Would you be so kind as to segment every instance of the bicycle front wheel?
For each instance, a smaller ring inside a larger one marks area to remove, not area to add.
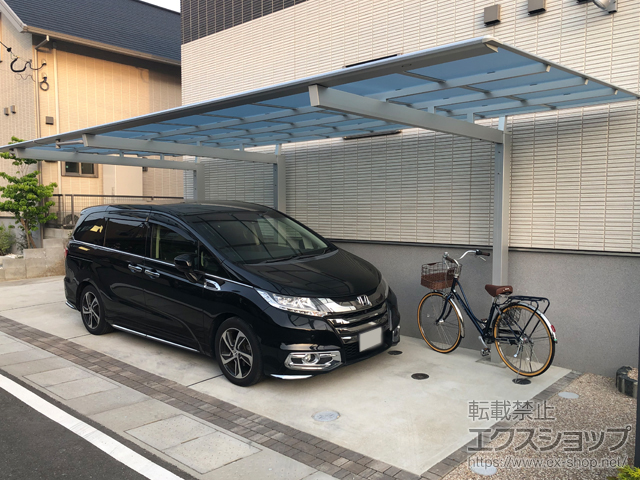
[[[424,296],[419,305],[418,310],[418,325],[423,338],[428,345],[434,350],[441,353],[449,353],[457,348],[462,338],[462,321],[452,300],[446,298],[441,292],[431,292]]]
[[[538,376],[546,371],[552,363],[555,353],[555,342],[547,324],[533,308],[523,304],[513,304],[503,309],[495,322],[494,329],[495,345],[500,356],[508,368],[520,375],[528,377]]]

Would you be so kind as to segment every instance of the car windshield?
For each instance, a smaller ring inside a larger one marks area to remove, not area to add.
[[[294,258],[319,255],[332,249],[327,243],[306,228],[285,216],[274,212],[230,212],[205,215],[200,216],[200,220],[192,223],[210,242],[215,249],[223,256],[235,263],[244,263],[249,264],[274,262]]]

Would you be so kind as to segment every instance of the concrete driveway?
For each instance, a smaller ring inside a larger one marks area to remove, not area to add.
[[[70,341],[255,413],[406,471],[420,475],[477,436],[469,429],[488,428],[498,419],[474,420],[469,416],[469,402],[489,402],[499,400],[512,402],[529,400],[570,372],[553,366],[543,376],[532,379],[531,385],[515,385],[512,371],[491,364],[479,363],[480,352],[460,348],[452,354],[442,355],[430,350],[422,340],[404,337],[395,349],[401,351],[400,355],[383,354],[364,362],[304,381],[284,381],[270,378],[251,388],[238,388],[225,380],[214,360],[120,332],[97,337],[87,333],[77,312],[65,306],[61,276],[0,284],[0,315]],[[328,410],[338,412],[340,417],[330,422],[321,422],[313,419],[315,413]],[[415,380],[410,376],[415,373],[427,373],[429,379]]]

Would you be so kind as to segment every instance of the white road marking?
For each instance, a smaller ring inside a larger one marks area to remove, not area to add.
[[[151,480],[182,480],[177,475],[154,463],[109,436],[58,408],[10,379],[0,375],[0,387],[32,408],[76,434],[128,467]]]

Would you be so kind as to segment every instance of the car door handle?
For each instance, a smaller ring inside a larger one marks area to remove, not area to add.
[[[129,263],[128,267],[130,271],[134,273],[139,273],[143,271],[142,267],[130,264]]]
[[[212,280],[206,279],[205,282],[204,287],[207,289],[215,291],[220,291],[221,289],[221,285],[217,282]]]
[[[144,274],[145,273],[148,276],[152,278],[158,278],[160,275],[160,273],[150,270],[145,270]]]

